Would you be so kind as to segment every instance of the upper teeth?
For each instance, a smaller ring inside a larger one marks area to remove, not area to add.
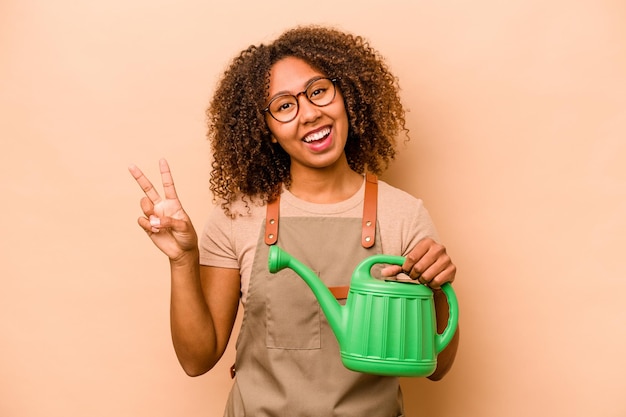
[[[330,128],[326,128],[319,131],[305,137],[304,140],[305,142],[309,143],[314,141],[319,140],[326,136],[330,133]]]

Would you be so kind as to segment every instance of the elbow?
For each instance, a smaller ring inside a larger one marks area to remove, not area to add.
[[[443,377],[447,374],[448,370],[448,369],[441,371],[438,368],[434,373],[427,377],[430,381],[437,382],[443,379]]]
[[[192,377],[197,377],[202,375],[208,372],[214,367],[215,363],[204,362],[188,361],[179,360],[180,365],[187,376]]]
[[[202,346],[198,347],[174,343],[174,350],[179,363],[186,375],[190,377],[195,377],[203,375],[212,369],[219,360],[220,356],[214,354],[208,349]]]
[[[190,377],[197,377],[202,375],[208,371],[197,368],[191,367],[187,367],[183,366],[183,369],[186,375]]]
[[[442,365],[438,365],[435,371],[431,375],[427,377],[430,381],[432,381],[436,382],[442,380],[447,373],[449,372],[450,368],[451,368],[452,362],[448,362],[448,363]]]

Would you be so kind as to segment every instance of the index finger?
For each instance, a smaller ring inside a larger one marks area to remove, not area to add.
[[[409,273],[428,251],[429,246],[430,242],[428,238],[424,238],[418,242],[415,246],[406,256],[404,264],[402,266],[402,270]]]
[[[142,189],[147,197],[151,200],[154,205],[161,201],[161,197],[154,187],[150,181],[136,165],[132,164],[128,167],[131,174]]]

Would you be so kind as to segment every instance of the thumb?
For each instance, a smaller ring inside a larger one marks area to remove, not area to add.
[[[382,276],[385,277],[390,277],[395,276],[402,272],[402,267],[397,265],[390,265],[385,267],[380,271]]]
[[[153,232],[157,232],[162,229],[170,229],[177,232],[184,232],[188,231],[189,227],[187,222],[183,220],[170,217],[158,217],[155,215],[150,215],[149,218],[150,224]]]

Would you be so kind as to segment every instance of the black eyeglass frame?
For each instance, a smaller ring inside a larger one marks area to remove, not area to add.
[[[336,84],[339,79],[338,77],[333,78],[320,76],[312,79],[306,85],[304,90],[296,94],[291,94],[285,93],[274,97],[262,111],[265,113],[267,112],[272,118],[280,123],[288,123],[294,120],[298,115],[300,109],[299,100],[299,96],[304,94],[309,102],[317,107],[324,107],[330,105],[334,100],[336,96],[337,90],[337,86]],[[327,104],[319,105],[311,100],[307,93],[306,95],[308,89],[316,82],[326,79],[332,82],[333,88],[333,95],[331,99]],[[294,97],[297,107],[296,111],[293,117],[287,121],[283,121],[276,118],[270,110],[271,104],[277,99],[290,96]]]

